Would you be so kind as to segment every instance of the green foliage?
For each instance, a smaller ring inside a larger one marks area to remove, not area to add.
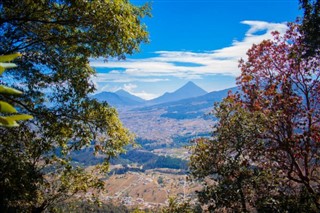
[[[320,31],[320,1],[318,0],[300,0],[301,6],[303,8],[304,12],[304,16],[302,22],[301,29],[304,33],[305,35],[304,40],[304,44],[306,48],[306,52],[305,56],[310,56],[315,55],[320,53],[320,35],[319,37]]]
[[[263,170],[258,163],[264,159],[259,156],[263,150],[261,146],[262,141],[259,139],[258,135],[264,128],[263,124],[265,120],[260,113],[248,114],[239,102],[239,97],[231,95],[219,104],[215,105],[215,115],[219,120],[219,124],[214,131],[214,139],[202,138],[195,140],[195,146],[193,147],[190,165],[190,169],[193,177],[203,182],[204,190],[199,193],[199,201],[207,206],[210,211],[226,208],[236,212],[247,212],[249,206],[253,206],[260,193],[269,193],[273,186],[271,184],[276,177],[269,174],[267,170]],[[268,178],[267,184],[261,184]]]
[[[157,180],[158,184],[163,184],[164,183],[163,178],[162,176],[159,176]]]
[[[179,169],[186,170],[187,168],[187,161],[181,159],[168,156],[161,156],[154,154],[151,152],[140,150],[131,150],[126,153],[121,157],[135,163],[142,164],[144,169],[166,168],[175,169]]]
[[[201,209],[198,208],[198,206],[195,206],[191,205],[190,201],[185,201],[179,202],[177,198],[173,197],[170,197],[169,200],[168,206],[164,207],[161,209],[161,213],[192,213],[201,212]]]
[[[17,115],[5,116],[0,116],[0,126],[13,127],[18,125],[17,121],[24,120],[32,119],[33,118],[31,115],[23,114],[15,114]],[[0,75],[4,72],[6,68],[12,68],[16,67],[16,65],[12,63],[2,63],[4,62],[8,62],[13,60],[17,57],[21,55],[19,54],[12,54],[10,55],[4,55],[0,56]],[[0,101],[0,113],[10,113],[12,114],[17,113],[17,110],[10,104],[4,101]],[[22,92],[18,90],[2,85],[0,85],[0,93],[4,94],[13,95],[18,95],[22,94]]]
[[[98,213],[96,212],[111,213],[128,213],[129,211],[125,206],[118,204],[120,205],[115,205],[111,203],[102,203],[98,205],[92,202],[83,202],[75,201],[73,202],[64,202],[58,206],[55,206],[50,209],[51,212],[64,213],[66,212],[71,213],[84,213],[93,212]]]
[[[49,0],[40,1],[18,0],[5,0],[0,2],[0,55],[6,55],[16,52],[22,52],[21,57],[15,61],[17,67],[6,72],[2,79],[5,87],[1,87],[0,91],[8,91],[9,86],[23,92],[24,96],[11,96],[1,93],[0,97],[2,101],[19,106],[18,112],[34,115],[34,120],[22,123],[16,128],[0,128],[0,153],[1,157],[0,178],[0,202],[2,211],[29,211],[40,212],[62,202],[75,194],[85,195],[92,186],[98,190],[102,187],[101,181],[93,177],[96,173],[107,170],[110,159],[125,151],[123,147],[133,143],[133,137],[120,121],[117,112],[106,103],[100,103],[87,97],[95,90],[91,77],[96,73],[89,65],[89,57],[113,57],[124,58],[126,54],[131,54],[138,50],[140,43],[148,41],[146,28],[140,21],[145,15],[149,15],[149,5],[137,7],[124,0],[63,1]],[[92,171],[87,171],[70,163],[68,153],[90,145],[94,146],[94,153],[104,157],[105,161],[103,165]],[[23,117],[10,117],[10,119],[20,119]]]
[[[138,209],[135,209],[131,212],[134,213],[146,213],[146,211]]]
[[[181,158],[176,158],[168,156],[159,156],[155,162],[153,163],[148,163],[145,167],[146,169],[151,168],[149,169],[156,168],[165,168],[176,169],[187,170],[187,161],[185,160],[179,159]]]

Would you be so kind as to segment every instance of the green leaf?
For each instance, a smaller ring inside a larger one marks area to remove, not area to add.
[[[8,62],[13,60],[17,57],[22,55],[18,53],[14,53],[16,54],[5,55],[1,55],[0,58],[0,62]],[[0,76],[5,70],[5,69],[18,67],[15,65],[17,64],[11,63],[0,63]]]
[[[0,75],[6,70],[4,69],[13,68],[17,67],[17,65],[13,63],[0,63]]]
[[[0,126],[15,127],[19,126],[17,122],[14,120],[7,117],[0,116]]]
[[[12,94],[13,95],[19,95],[23,93],[20,91],[6,86],[0,85],[0,93]]]
[[[22,55],[19,53],[13,53],[15,54],[5,55],[1,55],[0,58],[0,62],[7,62],[11,61],[20,56]]]
[[[33,119],[33,116],[26,114],[20,114],[16,115],[8,116],[6,117],[13,120],[24,120]]]
[[[0,63],[0,67],[2,67],[6,69],[10,68],[14,68],[18,66],[17,65],[13,63]]]
[[[17,113],[17,111],[13,106],[6,102],[2,101],[0,101],[0,112],[5,113]]]
[[[0,126],[12,127],[16,127],[20,125],[16,122],[20,120],[25,120],[32,119],[33,117],[33,116],[25,114],[18,114],[20,115],[7,116],[3,117],[5,116],[0,116]]]

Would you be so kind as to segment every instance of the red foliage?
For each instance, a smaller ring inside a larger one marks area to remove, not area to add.
[[[277,162],[278,171],[284,171],[286,176],[289,180],[302,185],[312,194],[315,195],[316,202],[320,207],[320,167],[320,106],[319,102],[320,98],[320,56],[304,57],[305,53],[305,49],[302,42],[303,36],[299,31],[298,25],[291,23],[285,35],[281,35],[277,32],[273,32],[273,40],[266,40],[257,45],[253,45],[251,49],[247,52],[248,60],[240,60],[239,66],[241,69],[242,73],[238,80],[238,84],[242,89],[244,96],[242,100],[246,107],[251,111],[261,111],[269,118],[268,127],[268,131],[262,133],[261,137],[265,139],[266,154],[271,159]]]

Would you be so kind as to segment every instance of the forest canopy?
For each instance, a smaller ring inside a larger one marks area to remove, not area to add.
[[[140,20],[151,12],[148,5],[138,7],[131,4],[126,0],[79,0],[75,1],[61,0],[5,0],[0,2],[0,55],[6,55],[19,52],[22,56],[13,61],[18,67],[6,71],[1,78],[1,83],[5,85],[22,91],[24,95],[16,96],[0,93],[0,99],[14,106],[20,112],[34,116],[32,120],[20,123],[20,127],[12,128],[0,127],[1,134],[0,139],[0,208],[4,211],[27,211],[40,212],[62,201],[79,192],[85,193],[90,187],[101,188],[103,183],[81,168],[71,163],[67,155],[70,151],[80,149],[85,146],[94,146],[96,153],[105,155],[105,167],[110,158],[124,152],[124,146],[133,143],[133,138],[127,129],[123,127],[118,117],[117,111],[106,103],[100,103],[87,97],[96,89],[90,79],[96,73],[89,65],[89,57],[117,57],[121,60],[127,54],[132,54],[138,50],[141,43],[148,42],[148,34],[145,26]]]

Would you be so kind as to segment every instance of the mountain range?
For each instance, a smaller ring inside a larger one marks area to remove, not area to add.
[[[185,99],[190,98],[201,96],[207,94],[207,92],[198,86],[194,83],[190,81],[189,82],[177,90],[171,93],[167,92],[161,96],[160,97],[147,101],[148,105],[152,105],[157,104],[171,102],[177,101]]]
[[[93,97],[100,101],[107,101],[110,105],[115,107],[119,110],[121,115],[125,112],[142,114],[147,117],[149,112],[159,112],[160,119],[161,118],[180,120],[189,119],[207,119],[207,115],[213,108],[215,102],[220,102],[227,96],[229,91],[235,93],[239,89],[235,87],[219,91],[207,92],[192,82],[189,82],[172,93],[166,93],[159,97],[152,100],[145,100],[131,94],[123,90],[120,90],[114,93],[110,92],[104,92],[94,95]]]
[[[133,95],[123,90],[119,90],[115,92],[105,92],[105,91],[94,95],[91,97],[101,102],[105,101],[106,102],[112,106],[117,107],[124,107],[141,105],[147,101],[143,99]]]
[[[157,98],[150,100],[145,100],[141,98],[131,94],[124,90],[119,90],[115,92],[102,92],[98,94],[93,95],[92,98],[96,99],[99,101],[107,101],[111,106],[118,107],[128,107],[137,106],[141,107],[146,106],[151,106],[161,104],[174,102],[187,99],[199,97],[211,94],[206,91],[194,83],[190,81],[183,86],[175,91],[170,93],[168,91],[161,96]]]
[[[239,89],[235,87],[219,91],[207,92],[192,82],[189,82],[172,93],[167,93],[153,100],[145,100],[135,96],[123,90],[119,90],[115,92],[102,92],[91,97],[101,101],[106,101],[112,106],[116,107],[121,121],[136,137],[136,142],[140,145],[143,152],[151,156],[150,161],[154,163],[156,158],[154,152],[164,153],[166,155],[174,150],[179,150],[189,144],[192,139],[196,137],[209,137],[216,120],[215,116],[208,115],[212,110],[215,102],[219,102],[226,97],[229,91],[234,93]],[[71,157],[80,162],[82,158],[88,165],[88,162],[96,163],[97,158],[89,159],[86,152],[81,152]],[[134,152],[138,159],[143,158],[142,152]],[[129,158],[121,156],[124,165],[128,163]],[[141,164],[142,163],[134,160],[133,162]],[[159,162],[165,159],[159,158]],[[181,156],[186,156],[186,154],[181,154]],[[148,162],[143,165],[146,166]]]
[[[167,99],[170,101],[157,104],[148,105],[147,102],[141,105],[133,107],[129,107],[117,108],[121,120],[128,129],[135,134],[139,143],[145,149],[152,150],[165,147],[168,148],[183,146],[195,137],[202,136],[209,136],[216,119],[210,112],[212,112],[215,102],[219,102],[228,95],[229,90],[234,93],[239,89],[236,87],[208,93],[199,96],[188,98],[179,97],[174,101],[171,99]],[[188,89],[190,85],[194,88],[190,83]],[[174,91],[173,94],[177,94]]]
[[[227,96],[230,91],[234,93],[238,91],[237,87],[227,89],[218,91],[214,91],[200,96],[190,98],[182,99],[175,101],[152,105],[150,106],[141,107],[135,110],[144,111],[148,111],[161,110],[165,112],[161,114],[161,117],[180,120],[185,119],[204,118],[213,108],[215,102],[220,102]]]

